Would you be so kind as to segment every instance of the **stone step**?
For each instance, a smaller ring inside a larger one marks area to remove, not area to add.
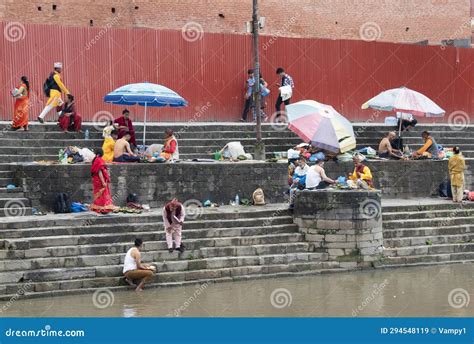
[[[56,146],[52,147],[2,147],[2,153],[6,155],[32,155],[37,156],[48,155],[52,155],[56,154],[56,161],[59,150],[64,148],[64,146]],[[188,146],[179,146],[180,158],[182,158],[180,154],[188,154],[214,152],[221,150],[225,143],[222,145],[216,144],[213,142],[208,142],[209,144],[205,146],[195,145],[197,144],[191,144]],[[286,140],[278,143],[276,140],[266,142],[264,141],[266,149],[271,152],[278,151],[286,151],[299,142],[293,142]],[[242,143],[244,150],[249,152],[253,151],[254,143],[247,141]],[[101,144],[93,146],[86,146],[92,148],[100,147]],[[203,143],[201,140],[199,144]]]
[[[142,251],[145,256],[155,257],[155,261],[161,260],[166,261],[214,257],[247,255],[274,254],[281,254],[299,252],[303,252],[312,250],[312,246],[306,242],[294,242],[282,244],[269,244],[253,245],[251,249],[247,247],[229,246],[218,247],[212,251],[206,250],[206,247],[199,247],[199,245],[188,245],[188,241],[185,239],[186,250],[182,255],[177,251],[170,254],[164,241],[150,241],[146,242]],[[15,261],[21,260],[51,258],[73,258],[77,256],[90,256],[97,255],[118,254],[124,256],[130,247],[130,242],[120,242],[122,243],[92,245],[52,247],[31,249],[27,250],[0,250],[1,263],[6,260]]]
[[[460,207],[455,209],[441,210],[427,210],[423,211],[395,212],[383,212],[382,216],[384,221],[388,221],[404,219],[425,219],[446,218],[463,217],[474,216],[474,207],[470,208],[464,208]]]
[[[9,184],[14,184],[14,178],[9,177],[7,178],[0,178],[0,187],[4,188],[5,187]]]
[[[29,216],[33,215],[33,211],[31,207],[27,207],[15,208],[10,207],[8,208],[0,208],[0,218],[1,218],[0,222],[4,221],[5,219],[10,220],[16,220],[20,218],[25,216]]]
[[[49,282],[25,283],[14,283],[1,287],[0,291],[6,292],[6,294],[0,295],[0,301],[8,301],[13,298],[18,299],[19,294],[24,298],[52,297],[54,296],[69,295],[95,292],[99,288],[106,288],[112,291],[129,290],[129,286],[125,284],[123,277],[99,277],[76,280],[65,280]],[[268,272],[252,274],[237,274],[239,270],[235,269],[231,272],[226,272],[220,273],[228,277],[193,279],[175,281],[171,278],[167,278],[168,282],[155,282],[161,278],[159,273],[154,282],[147,285],[147,288],[160,287],[173,287],[187,285],[202,284],[248,280],[254,280],[268,278],[291,277],[341,272],[345,272],[349,269],[340,268],[338,263],[332,262],[317,262],[315,263],[300,263],[299,266],[310,265],[316,269],[296,269],[292,267],[295,271],[273,272]],[[277,270],[274,265],[272,270]]]
[[[450,244],[461,243],[474,242],[474,233],[467,233],[464,234],[429,236],[405,237],[388,239],[384,239],[384,246],[388,248],[399,248],[404,247],[425,245],[436,244]]]
[[[313,263],[320,268],[321,259],[325,255],[317,253],[300,252],[286,255],[272,255],[252,257],[246,256],[229,259],[229,257],[204,259],[195,261],[180,261],[160,263],[156,264],[158,268],[157,280],[165,280],[173,277],[175,281],[192,279],[200,279],[204,276],[212,278],[226,277],[224,276],[215,276],[225,270],[232,269],[244,271],[247,269],[254,271],[259,271],[258,267],[266,267],[271,270],[270,266],[277,266],[278,272],[291,271],[292,265]],[[110,265],[86,267],[46,268],[33,270],[0,272],[0,282],[3,286],[8,284],[31,281],[32,282],[44,282],[64,280],[74,280],[86,278],[103,277],[114,277],[122,275],[123,265],[117,264],[115,265]],[[305,269],[312,269],[309,265]],[[193,278],[191,276],[202,276]]]
[[[309,252],[311,246],[306,243],[291,243],[287,245],[258,245],[247,247],[233,247],[233,256],[227,256],[228,249],[217,249],[212,256],[208,252],[202,253],[198,250],[187,252],[180,254],[178,252],[170,253],[165,249],[158,251],[146,251],[142,252],[142,261],[154,262],[160,272],[165,271],[174,271],[212,268],[221,267],[229,267],[236,266],[242,262],[247,262],[247,265],[258,264],[258,260],[266,261],[268,257],[273,257],[272,259],[280,263],[286,263],[297,260],[327,260],[327,254],[323,253]],[[7,260],[0,261],[0,272],[38,270],[45,269],[68,268],[72,269],[84,267],[107,266],[122,267],[126,252],[130,245],[123,252],[112,254],[90,255],[82,255],[63,257],[31,258]],[[252,259],[250,264],[249,262],[250,257]],[[228,265],[226,261],[230,262]]]
[[[442,254],[428,255],[412,255],[408,256],[386,257],[381,261],[373,263],[377,267],[396,267],[419,266],[437,264],[460,263],[474,263],[474,252],[465,252],[461,253]]]
[[[2,142],[3,146],[19,146],[26,147],[49,146],[53,143],[57,146],[63,146],[74,145],[79,146],[101,145],[103,141],[102,133],[92,133],[89,140],[84,139],[84,135],[70,133],[66,134],[60,133],[35,133],[26,137],[23,135],[20,137],[3,137]],[[235,141],[244,140],[255,140],[255,132],[217,131],[219,132],[209,132],[205,133],[199,132],[184,132],[178,137],[178,141],[181,147],[186,142],[202,142],[203,137],[212,141],[219,140]],[[278,132],[262,131],[262,139],[299,139],[296,135],[289,131]],[[153,141],[160,142],[164,141],[164,137],[163,133],[151,133],[147,132],[146,139]],[[141,141],[142,136],[137,136],[138,141]]]
[[[474,225],[456,225],[454,226],[430,227],[411,228],[409,229],[401,228],[388,230],[384,229],[383,234],[384,239],[407,238],[415,237],[434,236],[454,235],[458,235],[469,234],[474,232]]]
[[[67,235],[72,236],[90,234],[95,235],[96,233],[107,234],[112,233],[117,234],[121,233],[148,232],[152,232],[164,238],[163,224],[150,223],[120,224],[116,225],[112,224],[102,225],[79,226],[69,227],[67,226],[21,230],[2,230],[1,235],[2,239],[23,239],[36,237],[63,236]],[[222,226],[218,228],[203,228],[199,226],[193,229],[187,227],[183,230],[183,234],[188,238],[238,236],[246,236],[262,234],[289,232],[298,232],[298,226],[292,223],[290,217],[288,223],[277,223],[265,226],[265,222],[259,225],[240,227],[232,227],[226,228]]]
[[[6,209],[10,208],[13,210],[17,208],[20,209],[30,206],[30,202],[29,199],[25,198],[19,198],[13,199],[9,197],[7,198],[0,198],[0,208],[6,208]]]
[[[159,234],[150,232],[137,232],[126,234],[100,234],[92,236],[88,235],[68,236],[61,236],[38,238],[32,238],[28,240],[22,239],[9,239],[3,240],[4,248],[10,250],[24,250],[36,248],[46,248],[77,245],[85,245],[122,243],[126,242],[131,243],[137,237],[142,238],[144,242],[157,240],[160,236]],[[281,234],[276,234],[246,237],[205,238],[195,239],[186,239],[187,246],[192,250],[198,247],[204,247],[246,245],[271,244],[277,243],[302,241],[304,236],[300,233],[285,233]]]
[[[465,217],[451,217],[428,219],[403,219],[402,223],[398,220],[383,221],[383,229],[399,229],[433,226],[450,226],[457,225],[474,224],[474,217],[470,216]]]
[[[53,214],[43,217],[35,217],[18,219],[17,221],[5,222],[0,223],[0,229],[6,229],[29,228],[43,227],[64,226],[70,226],[78,221],[87,221],[87,225],[115,223],[119,221],[122,223],[139,223],[162,222],[162,215],[161,208],[157,209],[153,209],[149,212],[144,212],[140,214],[131,214],[123,213],[104,215],[98,215],[92,211],[79,213],[57,214]],[[283,217],[292,219],[286,204],[275,204],[277,205],[258,206],[229,206],[210,208],[197,208],[196,212],[193,219],[188,213],[187,223],[199,222],[233,220],[240,219],[244,221],[249,220],[264,220],[269,223],[276,221]]]
[[[401,257],[404,256],[412,256],[441,254],[454,253],[474,252],[474,242],[469,243],[461,243],[425,245],[414,246],[408,247],[388,248],[384,250],[384,255],[392,257],[395,256]]]
[[[462,205],[450,202],[441,202],[436,204],[430,203],[432,204],[424,204],[402,205],[393,205],[391,206],[383,205],[382,210],[382,214],[388,213],[399,212],[397,213],[410,212],[426,211],[437,210],[463,209],[467,208],[474,209],[474,203],[471,202],[463,204]]]
[[[2,192],[1,190],[6,188],[0,188],[0,199],[6,199],[4,198],[13,199],[20,199],[25,198],[23,192],[12,192],[8,191]]]
[[[163,221],[159,209],[152,212],[139,214],[96,215],[92,212],[88,212],[81,216],[81,213],[57,214],[53,214],[43,217],[37,217],[6,220],[0,224],[0,231],[11,229],[20,230],[41,228],[45,230],[61,227],[71,228],[80,227],[91,227],[108,225],[129,224],[142,224],[146,223],[156,225],[157,227],[162,226]],[[241,206],[233,212],[208,212],[204,210],[194,218],[188,217],[185,221],[184,230],[200,228],[237,227],[243,226],[248,227],[266,225],[293,224],[292,216],[288,216],[288,209],[270,209],[266,211],[253,211],[255,207],[248,207],[249,211],[245,207]]]

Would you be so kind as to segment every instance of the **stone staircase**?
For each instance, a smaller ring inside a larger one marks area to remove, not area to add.
[[[206,209],[200,217],[186,220],[183,236],[187,251],[182,254],[167,252],[161,220],[161,216],[158,212],[136,215],[124,215],[96,216],[90,213],[9,219],[0,223],[1,242],[0,257],[0,299],[7,300],[20,290],[26,290],[26,297],[48,296],[91,291],[95,288],[106,287],[113,290],[126,288],[121,277],[122,265],[125,253],[132,245],[134,238],[141,237],[144,241],[143,261],[156,263],[159,272],[153,285],[169,286],[210,281],[227,281],[307,274],[315,274],[327,271],[344,271],[337,262],[327,262],[327,254],[318,252],[311,244],[307,243],[283,205],[275,206],[240,208],[239,213],[231,206]]]
[[[474,262],[474,203],[468,203],[461,205],[445,202],[438,202],[437,204],[419,205],[395,205],[383,207],[383,232],[385,249],[381,258],[376,266],[385,267],[416,266],[421,265],[470,262]]]
[[[22,188],[18,187],[9,191],[6,186],[10,184],[15,184],[14,175],[15,174],[14,165],[4,164],[0,164],[0,218],[5,217],[12,217],[23,216],[32,214],[31,201],[25,197]]]
[[[100,147],[103,143],[101,130],[90,123],[83,125],[83,130],[89,129],[90,133],[90,140],[84,140],[84,134],[74,133],[62,133],[54,122],[41,125],[32,122],[29,132],[18,131],[14,132],[4,130],[8,125],[4,122],[0,127],[2,138],[2,146],[0,150],[0,159],[3,163],[14,162],[28,162],[42,160],[57,160],[58,150],[68,145],[92,148]],[[147,144],[156,143],[162,143],[165,129],[171,127],[179,137],[180,158],[185,159],[212,158],[212,153],[221,149],[228,141],[240,141],[244,146],[247,152],[253,153],[253,146],[255,142],[255,125],[250,123],[196,123],[192,124],[184,123],[180,124],[172,123],[151,123],[146,130]],[[468,126],[462,130],[455,130],[447,124],[420,124],[413,130],[403,133],[405,143],[414,149],[422,145],[421,133],[424,129],[430,131],[439,144],[450,147],[454,145],[459,145],[467,157],[474,157],[474,125]],[[266,147],[267,158],[273,156],[274,152],[286,151],[301,141],[296,135],[282,126],[265,123],[262,127],[262,137]],[[379,124],[354,123],[354,130],[356,134],[358,148],[370,146],[376,149],[382,137],[390,130],[396,130],[396,127]],[[143,126],[137,123],[136,128],[137,143],[141,143],[143,131]]]
[[[84,140],[84,133],[64,133],[54,124],[37,125],[31,124],[29,132],[18,131],[14,132],[8,131],[2,131],[2,147],[0,151],[0,159],[4,162],[26,162],[42,160],[58,160],[58,150],[70,145],[75,145],[81,147],[87,147],[91,149],[102,146],[102,132],[90,124],[83,125],[83,130],[89,129],[89,140]],[[193,125],[184,130],[185,123],[179,125],[165,124],[147,126],[146,133],[147,144],[162,143],[164,138],[164,130],[171,127],[179,138],[180,159],[213,158],[213,152],[221,149],[230,141],[240,141],[247,152],[252,153],[255,140],[255,126],[251,124],[213,124]],[[284,151],[302,141],[288,130],[274,130],[271,125],[267,124],[262,127],[262,137],[265,144],[268,158],[273,156],[273,152]],[[136,129],[137,144],[141,144],[143,132],[143,127],[137,124]]]

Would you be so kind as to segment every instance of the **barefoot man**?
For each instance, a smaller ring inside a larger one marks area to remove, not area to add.
[[[124,136],[115,142],[114,151],[114,157],[113,162],[137,162],[141,159],[131,150],[129,142],[131,138],[131,134],[129,132],[125,132]]]
[[[124,274],[126,282],[133,286],[137,285],[134,282],[138,284],[135,290],[136,292],[142,291],[145,284],[152,280],[155,274],[156,269],[155,267],[141,262],[141,255],[140,251],[143,246],[143,242],[141,238],[136,238],[134,243],[134,247],[130,248],[126,254],[124,262],[123,274]]]
[[[378,154],[380,158],[401,159],[403,156],[401,151],[392,148],[391,143],[396,137],[396,133],[392,131],[387,134],[387,136],[382,139],[379,145],[378,152]]]

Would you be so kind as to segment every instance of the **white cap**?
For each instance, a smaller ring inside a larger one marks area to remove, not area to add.
[[[63,66],[61,62],[55,62],[54,64],[54,68],[62,68]]]
[[[296,146],[298,148],[306,147],[310,145],[307,143],[301,143]]]

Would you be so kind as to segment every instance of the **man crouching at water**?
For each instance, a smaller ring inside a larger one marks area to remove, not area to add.
[[[136,292],[142,291],[145,284],[152,280],[155,274],[156,269],[155,267],[141,262],[141,255],[140,251],[143,246],[143,241],[139,238],[135,239],[134,247],[130,248],[126,254],[124,262],[123,274],[124,274],[126,282],[130,284],[131,286],[135,286],[135,280],[138,284],[135,290]]]

